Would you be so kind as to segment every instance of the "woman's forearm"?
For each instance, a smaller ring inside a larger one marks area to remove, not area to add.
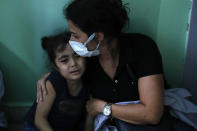
[[[112,104],[112,117],[114,117],[127,122],[135,124],[157,124],[160,120],[161,117],[163,113],[163,108],[162,106],[157,109],[151,108],[146,107],[146,105],[139,103],[141,104],[136,104],[122,105]]]

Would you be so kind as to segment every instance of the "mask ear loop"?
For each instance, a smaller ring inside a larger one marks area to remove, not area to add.
[[[86,47],[87,43],[89,43],[92,39],[93,41],[94,36],[95,38],[96,33],[93,33],[84,44]]]
[[[97,50],[99,47],[101,43],[100,41],[99,41],[95,50]]]

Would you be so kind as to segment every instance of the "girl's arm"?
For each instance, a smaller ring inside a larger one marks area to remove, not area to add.
[[[35,116],[35,124],[37,128],[41,131],[52,131],[52,129],[48,121],[48,115],[51,108],[55,99],[56,95],[55,91],[50,81],[46,81],[46,87],[48,94],[44,96],[44,101],[40,101],[38,102]]]
[[[139,104],[135,104],[123,105],[112,104],[112,117],[114,117],[127,122],[135,124],[157,124],[160,120],[163,113],[163,92],[164,86],[163,77],[160,73],[156,75],[152,75],[140,78],[138,81],[138,88],[139,92],[140,102]],[[93,100],[88,102],[87,109],[91,114],[95,114],[100,113],[102,112],[103,104],[104,106],[106,102],[96,99]]]
[[[94,129],[94,116],[89,113],[87,113],[86,116],[85,129],[85,131],[93,131]]]

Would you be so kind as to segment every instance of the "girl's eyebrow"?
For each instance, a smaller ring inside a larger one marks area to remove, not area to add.
[[[68,58],[68,55],[63,55],[59,57],[58,60],[61,60],[65,58]]]

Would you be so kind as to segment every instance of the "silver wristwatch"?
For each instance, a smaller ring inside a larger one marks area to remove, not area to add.
[[[111,107],[112,103],[106,103],[103,108],[102,111],[102,113],[106,116],[110,116],[112,112]]]

